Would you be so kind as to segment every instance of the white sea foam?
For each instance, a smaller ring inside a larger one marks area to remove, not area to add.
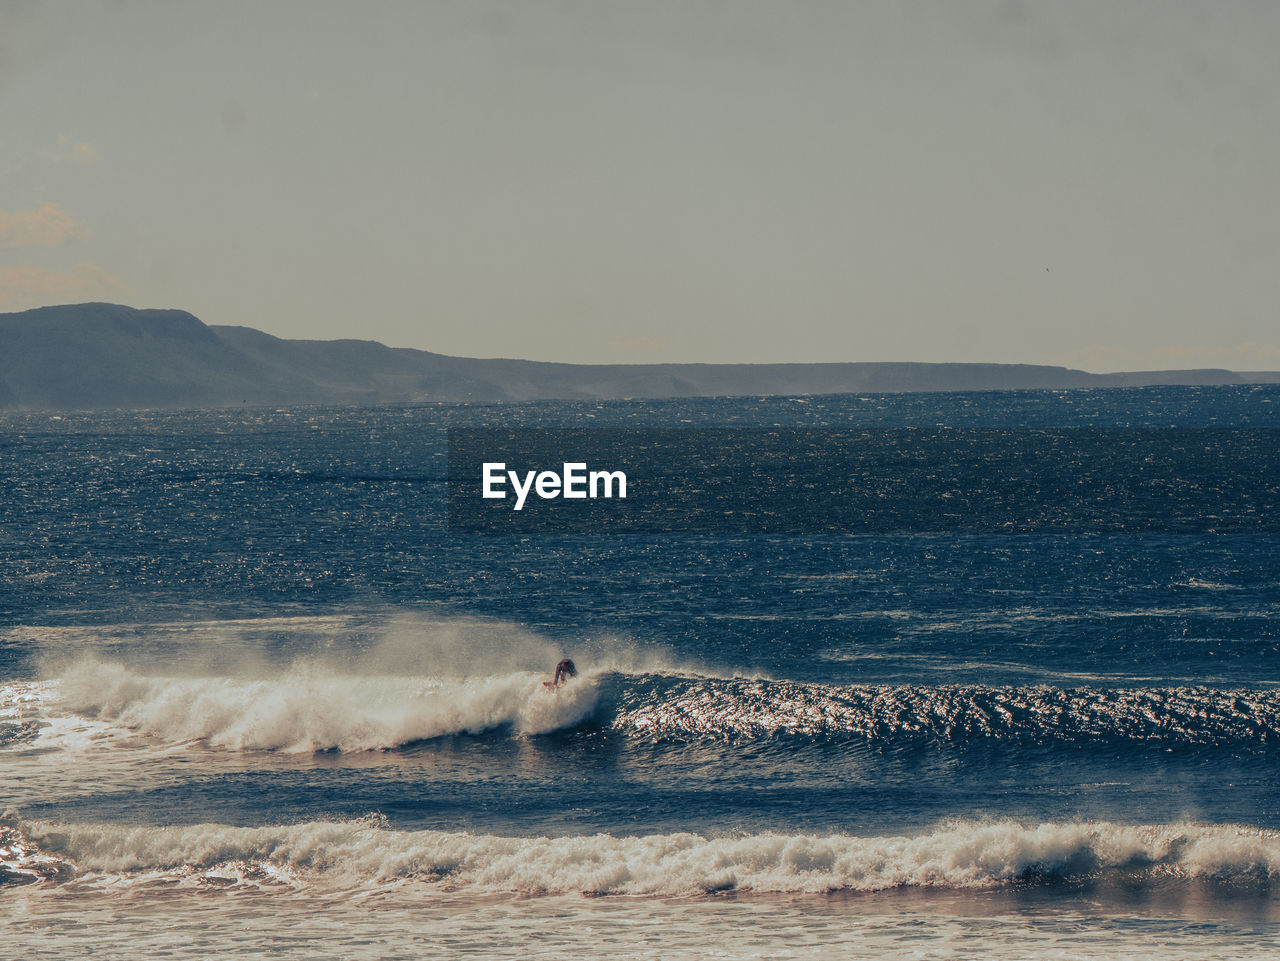
[[[785,893],[883,890],[893,888],[989,888],[1032,877],[1084,878],[1119,874],[1133,882],[1148,878],[1268,879],[1280,875],[1280,834],[1237,826],[1186,824],[1131,827],[1104,822],[1078,823],[956,822],[913,836],[870,837],[771,833],[712,838],[686,832],[637,836],[512,837],[431,831],[395,832],[378,819],[251,828],[209,824],[175,827],[24,822],[10,812],[3,820],[12,848],[41,863],[50,878],[76,873],[80,884],[116,883],[130,876],[150,881],[161,875],[207,882],[209,878],[334,887],[419,883],[443,890],[493,894],[688,895],[727,890]],[[60,873],[49,866],[57,860],[70,866]]]
[[[235,750],[275,750],[306,753],[322,750],[359,751],[392,748],[420,740],[454,734],[479,733],[506,725],[523,734],[539,734],[573,726],[592,714],[598,694],[598,675],[587,674],[554,691],[542,686],[543,675],[524,672],[467,679],[344,675],[305,661],[273,677],[255,680],[232,677],[172,677],[141,674],[122,665],[89,658],[77,662],[60,677],[58,708],[169,741],[201,740],[213,746]]]
[[[507,622],[470,617],[440,617],[404,613],[393,616],[363,615],[181,623],[89,629],[62,639],[43,665],[45,675],[54,679],[40,697],[48,742],[61,721],[104,723],[118,731],[148,735],[168,742],[199,741],[228,750],[355,751],[395,748],[418,740],[504,728],[529,736],[577,726],[596,710],[602,677],[611,672],[712,676],[704,666],[678,662],[660,644],[640,648],[619,638],[579,638],[571,646],[582,676],[552,693],[541,685],[566,651],[564,644]],[[283,639],[290,661],[262,653],[272,639]],[[143,646],[148,660],[128,652],[122,638]],[[0,739],[21,734],[11,726],[0,729]]]

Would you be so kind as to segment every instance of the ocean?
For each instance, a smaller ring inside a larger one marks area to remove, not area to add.
[[[1269,431],[1280,428],[1280,385],[651,401],[84,413],[0,412],[0,957],[20,958],[1173,958],[1280,958],[1280,537],[1268,529],[980,529],[781,532],[638,531],[474,533],[448,523],[448,433],[451,428],[921,429],[927,439],[958,429],[1060,430],[1107,446],[1112,431]],[[1048,488],[1072,468],[1056,458],[1019,482]],[[561,658],[573,658],[579,676],[552,693],[543,684]]]

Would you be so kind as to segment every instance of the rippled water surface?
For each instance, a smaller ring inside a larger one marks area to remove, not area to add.
[[[1277,954],[1280,797],[1275,775],[1280,731],[1280,550],[1273,535],[1155,534],[487,537],[449,532],[442,514],[448,426],[967,426],[1279,427],[1280,387],[1258,387],[391,409],[0,415],[0,884],[6,943],[28,957],[173,955],[403,957],[431,954],[657,957],[1233,957]],[[541,684],[561,656],[574,657],[580,676],[553,694]]]

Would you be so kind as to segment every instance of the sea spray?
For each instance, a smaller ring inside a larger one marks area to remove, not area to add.
[[[445,735],[476,734],[504,726],[525,734],[545,733],[577,724],[590,715],[596,704],[598,674],[586,674],[560,690],[544,688],[542,676],[525,672],[457,680],[416,677],[338,675],[308,662],[299,662],[276,677],[257,680],[223,677],[170,677],[142,675],[122,665],[86,658],[73,665],[60,679],[59,709],[107,720],[131,730],[170,741],[200,740],[228,750],[275,750],[288,752],[361,751],[392,748]]]
[[[1130,826],[1107,822],[1021,823],[1013,821],[951,822],[921,834],[878,837],[768,833],[716,838],[689,833],[618,836],[514,837],[451,832],[390,830],[381,818],[249,828],[212,824],[184,826],[98,825],[24,821],[11,811],[3,819],[9,845],[28,866],[43,865],[43,876],[65,881],[72,872],[91,881],[167,875],[175,879],[209,874],[332,887],[415,882],[454,891],[535,895],[569,894],[669,896],[728,890],[787,893],[884,890],[890,888],[991,888],[1016,882],[1111,878],[1135,884],[1207,879],[1230,882],[1268,880],[1280,873],[1280,833],[1230,825],[1183,824]]]

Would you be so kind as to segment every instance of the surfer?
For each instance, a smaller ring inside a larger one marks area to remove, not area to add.
[[[555,670],[553,681],[544,681],[543,685],[548,688],[558,688],[561,684],[569,679],[577,676],[577,671],[576,667],[571,659],[565,658],[558,663]]]

